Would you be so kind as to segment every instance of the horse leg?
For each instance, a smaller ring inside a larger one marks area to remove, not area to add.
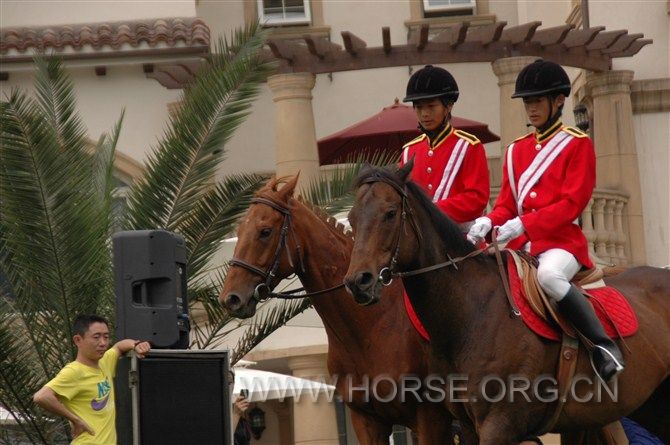
[[[350,411],[351,415],[351,419],[354,430],[360,445],[389,445],[389,437],[392,432],[392,425],[381,423],[367,415],[357,412],[353,409]]]
[[[417,406],[416,419],[416,432],[418,439],[418,445],[453,445],[454,443],[459,443],[463,445],[477,445],[476,435],[474,435],[474,431],[468,431],[468,427],[462,424],[460,433],[458,432],[459,437],[458,442],[454,442],[452,438],[455,432],[452,431],[453,417],[443,407],[425,403]]]
[[[665,443],[670,443],[670,409],[667,408],[670,406],[670,376],[662,383],[645,403],[630,415],[628,417],[643,426],[643,427],[657,436]]]
[[[478,425],[479,445],[519,445],[518,435],[522,434],[518,431],[519,427],[515,425],[508,415],[496,415],[496,413],[491,413]]]

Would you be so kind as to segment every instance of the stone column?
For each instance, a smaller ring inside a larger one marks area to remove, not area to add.
[[[337,425],[337,420],[334,402],[329,402],[326,394],[320,394],[316,401],[312,396],[308,391],[298,400],[294,401],[293,409],[294,441],[295,445],[339,445]],[[309,355],[289,358],[288,364],[294,376],[314,380],[322,379],[328,382],[329,376],[326,366],[326,360],[325,355]]]
[[[515,139],[531,131],[526,125],[528,123],[522,99],[512,99],[511,97],[514,92],[516,79],[520,71],[527,65],[538,59],[535,57],[510,57],[496,60],[492,64],[493,71],[498,78],[498,85],[500,89],[500,102],[501,154],[503,154],[507,146]]]
[[[522,99],[512,99],[511,97],[514,92],[516,79],[518,74],[523,67],[533,62],[537,58],[531,57],[510,57],[497,60],[491,63],[493,71],[497,77],[500,94],[500,119],[501,155],[496,162],[490,159],[491,173],[491,186],[497,186],[501,184],[502,174],[503,156],[508,145],[517,138],[531,131],[526,127],[527,121]]]
[[[315,76],[310,73],[277,74],[268,78],[268,85],[273,94],[273,100],[276,105],[275,115],[276,149],[276,172],[278,177],[300,173],[299,187],[305,187],[319,172],[319,166],[311,92],[315,84]]]
[[[597,160],[597,187],[621,191],[628,195],[626,217],[628,224],[629,245],[631,262],[635,265],[646,264],[646,257],[640,176],[634,130],[630,88],[633,77],[633,71],[611,71],[600,73],[588,73],[586,79],[587,86],[593,101],[593,136]]]

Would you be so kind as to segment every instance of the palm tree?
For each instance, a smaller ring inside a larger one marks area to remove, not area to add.
[[[70,434],[64,424],[45,417],[32,403],[32,394],[77,355],[72,345],[71,323],[78,313],[100,313],[113,321],[114,296],[110,237],[116,222],[112,204],[114,195],[113,160],[123,118],[92,147],[77,111],[72,82],[58,60],[37,58],[33,96],[16,89],[0,103],[0,404],[12,411],[25,439],[32,443],[51,444],[64,440]],[[240,327],[225,314],[215,297],[226,270],[210,268],[211,258],[265,177],[255,174],[237,174],[217,182],[214,175],[223,158],[225,144],[247,115],[263,81],[274,69],[260,54],[265,36],[257,24],[234,32],[229,40],[221,40],[192,85],[184,91],[179,111],[171,118],[170,126],[149,157],[143,177],[131,187],[126,214],[120,216],[123,229],[167,229],[185,237],[188,254],[190,303],[203,309],[207,318],[193,326],[193,348],[215,347],[227,333]],[[262,311],[257,322],[265,327],[264,336],[307,307],[299,301]]]
[[[229,40],[221,40],[193,84],[184,91],[178,112],[171,118],[169,128],[148,158],[143,176],[129,188],[126,210],[121,216],[113,212],[114,189],[113,162],[124,113],[109,132],[92,145],[77,112],[72,83],[59,60],[36,58],[35,90],[33,96],[17,90],[0,103],[0,404],[13,412],[23,436],[30,443],[52,444],[67,440],[69,431],[65,424],[46,417],[32,404],[32,394],[76,356],[71,340],[71,323],[78,313],[99,313],[114,321],[114,296],[110,238],[115,227],[132,230],[161,228],[179,233],[185,238],[188,252],[188,289],[190,305],[206,315],[192,323],[192,347],[201,349],[218,347],[233,331],[244,330],[232,354],[235,362],[286,322],[309,307],[309,300],[262,303],[255,318],[244,321],[231,319],[218,302],[217,295],[226,273],[226,266],[211,267],[212,258],[222,240],[229,235],[241,213],[248,207],[252,194],[267,178],[256,174],[236,174],[216,182],[215,173],[223,158],[226,143],[248,113],[262,83],[274,67],[260,56],[265,36],[256,24],[234,32]],[[306,197],[334,215],[351,205],[350,183],[360,167],[356,165],[335,170],[312,184]],[[376,163],[387,163],[390,159],[379,159]]]

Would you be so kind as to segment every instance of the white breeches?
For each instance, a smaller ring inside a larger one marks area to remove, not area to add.
[[[552,298],[557,301],[561,300],[568,292],[570,288],[570,281],[580,269],[580,264],[572,254],[565,250],[557,248],[553,248],[542,253],[538,257],[539,263],[537,275],[539,283],[543,290]]]

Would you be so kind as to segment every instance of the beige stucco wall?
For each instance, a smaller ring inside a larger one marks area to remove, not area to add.
[[[168,120],[168,111],[167,104],[177,100],[181,92],[177,90],[167,90],[156,81],[145,77],[140,65],[107,67],[107,76],[96,76],[92,67],[68,70],[74,82],[79,112],[88,131],[88,136],[96,141],[102,132],[109,132],[118,119],[123,109],[125,109],[124,121],[117,148],[122,153],[142,162],[165,128]],[[0,92],[3,96],[16,86],[32,91],[33,70],[18,72],[11,72],[9,81],[0,83]]]
[[[195,2],[191,0],[154,1],[140,0],[125,1],[105,0],[3,0],[0,4],[0,27],[19,26],[39,26],[97,22],[106,22],[163,17],[184,17],[195,16]]]
[[[670,265],[670,181],[667,176],[670,169],[670,112],[663,113],[650,113],[634,115],[634,123],[642,192],[645,234],[645,242],[648,264],[656,266]]]
[[[670,166],[670,111],[656,113],[642,113],[634,116],[634,127],[641,181],[642,203],[645,231],[645,245],[649,264],[659,266],[670,264],[670,186],[667,173]],[[653,44],[645,47],[634,57],[613,60],[613,69],[634,71],[634,80],[670,78],[670,19],[667,2],[648,0],[626,0],[617,2],[614,9],[608,1],[589,1],[591,25],[605,25],[609,30],[618,29],[626,29],[631,33],[644,33],[644,39],[653,39]]]

